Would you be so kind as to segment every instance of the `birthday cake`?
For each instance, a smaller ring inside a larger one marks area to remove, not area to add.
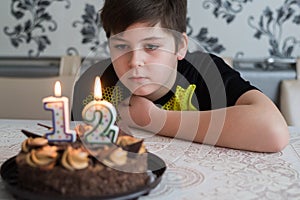
[[[77,140],[74,142],[51,142],[43,136],[38,136],[31,134],[22,144],[22,149],[16,158],[18,173],[18,184],[23,188],[30,191],[48,194],[55,194],[72,197],[73,196],[89,197],[110,195],[132,191],[147,184],[150,178],[147,172],[147,154],[144,146],[143,141],[127,135],[119,135],[115,144],[106,144],[99,148],[87,147],[80,139],[79,131],[77,131]]]

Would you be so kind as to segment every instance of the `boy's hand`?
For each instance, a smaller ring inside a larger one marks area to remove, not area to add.
[[[142,129],[153,132],[159,132],[162,128],[164,124],[166,117],[164,110],[159,109],[153,102],[143,97],[137,96],[131,96],[130,98],[126,99],[122,102],[119,104],[118,108],[117,108],[121,118],[121,120],[119,124],[121,125],[121,129],[126,127],[127,126]]]

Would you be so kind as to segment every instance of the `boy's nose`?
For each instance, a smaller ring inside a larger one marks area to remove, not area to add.
[[[130,55],[129,64],[131,68],[140,67],[142,67],[144,64],[144,56],[142,50],[143,49],[135,49],[130,52]]]

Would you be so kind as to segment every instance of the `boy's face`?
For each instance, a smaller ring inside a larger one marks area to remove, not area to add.
[[[153,27],[149,27],[144,23],[137,23],[128,27],[124,32],[113,35],[109,38],[109,43],[113,65],[117,75],[122,83],[134,94],[139,96],[143,96],[153,101],[158,99],[168,92],[173,85],[175,81],[177,73],[177,64],[178,60],[183,58],[182,52],[186,53],[182,49],[179,43],[178,48],[182,50],[176,50],[174,35],[162,28],[161,29],[159,24]]]

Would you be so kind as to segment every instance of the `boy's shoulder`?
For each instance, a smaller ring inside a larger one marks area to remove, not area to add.
[[[80,79],[88,79],[92,77],[90,76],[102,76],[102,74],[110,68],[111,63],[111,59],[108,58],[95,63],[90,66],[81,74]]]
[[[207,64],[213,62],[216,64],[224,64],[223,59],[220,57],[214,54],[206,52],[200,51],[195,51],[193,52],[187,52],[185,59],[181,60],[184,62],[189,62],[189,63],[197,66],[198,65],[203,64]]]
[[[102,60],[92,65],[83,73],[81,75],[78,81],[85,83],[92,83],[92,85],[94,84],[94,80],[96,76],[100,76],[101,78],[101,82],[102,86],[110,85],[113,84],[118,81],[117,78],[117,77],[112,65],[110,57],[106,59]]]
[[[199,72],[206,72],[212,69],[212,68],[217,69],[221,73],[225,71],[232,70],[232,68],[226,64],[222,58],[214,54],[201,51],[195,51],[193,52],[188,52],[183,60],[180,60],[178,64],[178,70],[179,72],[183,70],[183,71],[191,69],[193,70],[197,70]]]

